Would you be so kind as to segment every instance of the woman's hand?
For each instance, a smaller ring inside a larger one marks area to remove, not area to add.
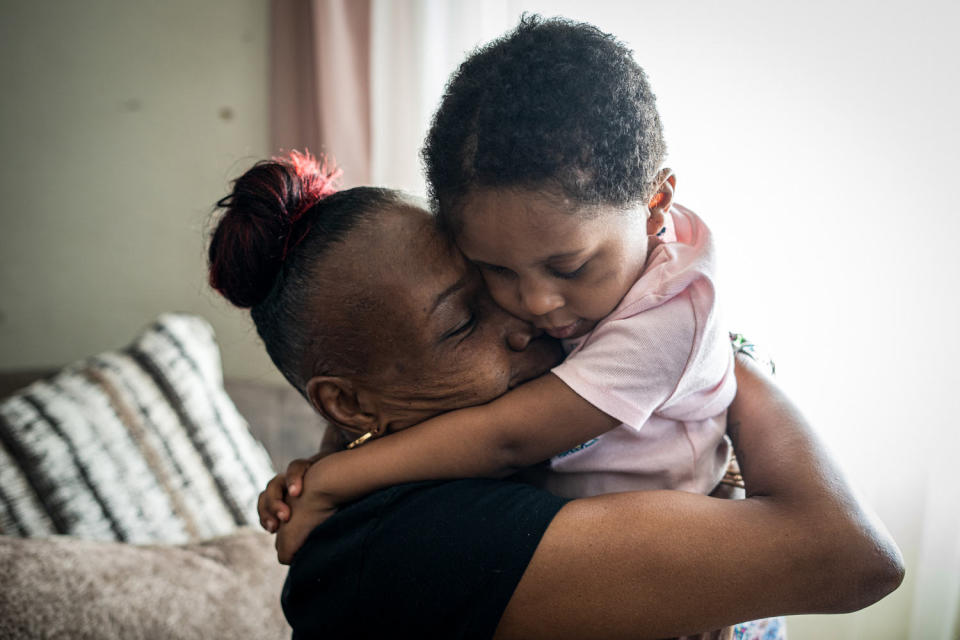
[[[291,508],[287,500],[299,496],[302,490],[304,476],[308,468],[317,460],[318,456],[307,459],[296,459],[291,462],[284,473],[277,474],[268,483],[264,491],[260,493],[258,500],[258,513],[261,526],[270,533],[275,533],[281,523],[287,522],[291,516]]]

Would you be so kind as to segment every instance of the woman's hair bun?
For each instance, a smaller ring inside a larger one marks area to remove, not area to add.
[[[308,234],[310,211],[319,201],[337,190],[336,184],[343,172],[324,159],[319,160],[307,152],[292,151],[286,155],[258,163],[234,181],[232,192],[217,203],[217,208],[225,210],[212,235],[208,253],[210,285],[235,305],[242,308],[254,307],[265,299],[272,289],[284,261],[292,250]]]

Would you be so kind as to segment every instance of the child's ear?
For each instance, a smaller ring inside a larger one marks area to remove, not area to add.
[[[647,205],[649,213],[647,224],[647,235],[656,235],[663,228],[666,214],[672,204],[676,182],[676,177],[670,168],[663,168],[658,174],[655,181],[656,187]]]
[[[371,432],[375,435],[380,435],[383,430],[375,408],[376,404],[369,402],[369,398],[348,379],[340,377],[324,376],[316,376],[307,381],[306,394],[312,406],[329,421],[337,424],[350,431],[360,433]]]

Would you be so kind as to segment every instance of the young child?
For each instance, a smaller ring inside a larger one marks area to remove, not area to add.
[[[710,231],[694,213],[673,203],[676,176],[662,165],[665,148],[655,102],[644,73],[621,43],[590,25],[526,16],[516,30],[472,54],[452,78],[422,152],[439,221],[468,259],[479,268],[492,296],[504,309],[562,340],[568,356],[558,367],[486,404],[447,413],[379,440],[390,426],[374,424],[344,451],[321,459],[306,472],[303,491],[320,513],[384,487],[411,481],[477,476],[503,476],[549,458],[548,489],[570,498],[635,489],[673,489],[710,493],[723,477],[732,453],[725,438],[726,410],[736,389],[730,343],[716,311],[714,252]],[[454,343],[469,339],[473,320],[468,319],[447,337]]]

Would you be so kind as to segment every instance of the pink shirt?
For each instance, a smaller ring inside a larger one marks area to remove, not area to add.
[[[623,423],[610,431],[551,460],[552,472],[545,487],[563,496],[578,497],[620,491],[648,489],[675,489],[708,494],[724,475],[732,451],[725,436],[726,411],[736,392],[732,350],[716,309],[714,247],[709,229],[694,213],[678,204],[671,208],[663,243],[652,250],[642,274],[614,311],[585,336],[565,343],[569,356],[552,371],[585,400]]]

